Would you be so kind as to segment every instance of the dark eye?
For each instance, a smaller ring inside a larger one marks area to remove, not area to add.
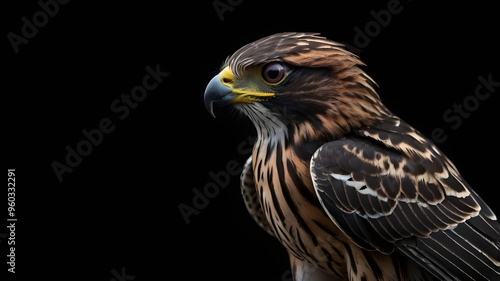
[[[282,81],[285,75],[285,68],[282,63],[277,62],[273,62],[264,66],[262,72],[262,76],[266,82],[272,84],[276,84]]]

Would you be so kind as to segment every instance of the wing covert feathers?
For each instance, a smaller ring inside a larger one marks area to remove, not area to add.
[[[440,151],[418,133],[399,120],[391,126],[379,127],[361,131],[350,137],[326,143],[316,151],[311,160],[311,172],[317,194],[325,210],[333,221],[359,246],[369,250],[375,249],[387,254],[396,249],[411,258],[443,280],[487,280],[500,279],[500,228],[495,216],[483,200],[476,194],[459,174],[454,166]]]

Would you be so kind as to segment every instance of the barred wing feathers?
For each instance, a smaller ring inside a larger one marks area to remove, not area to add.
[[[450,160],[422,135],[402,121],[394,117],[378,125],[356,132],[349,137],[327,143],[322,146],[316,151],[311,160],[311,172],[316,192],[324,209],[340,229],[361,247],[370,250],[377,250],[387,254],[392,253],[395,249],[412,259],[442,280],[500,280],[500,227],[493,212],[460,175]]]

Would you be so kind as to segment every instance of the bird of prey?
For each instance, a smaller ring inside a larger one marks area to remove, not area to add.
[[[452,162],[431,140],[393,113],[384,105],[376,91],[376,84],[363,69],[365,65],[359,57],[349,52],[340,44],[316,33],[284,32],[265,37],[243,46],[226,59],[217,75],[208,83],[204,95],[205,108],[214,116],[214,105],[228,105],[250,119],[256,129],[257,136],[252,153],[245,165],[241,177],[241,188],[247,209],[258,224],[277,239],[288,252],[294,281],[317,280],[385,280],[500,280],[500,225],[493,211],[465,180]]]

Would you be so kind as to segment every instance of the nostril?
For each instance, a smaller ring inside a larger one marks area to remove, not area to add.
[[[224,78],[221,80],[225,83],[232,83],[232,80],[228,78]]]

